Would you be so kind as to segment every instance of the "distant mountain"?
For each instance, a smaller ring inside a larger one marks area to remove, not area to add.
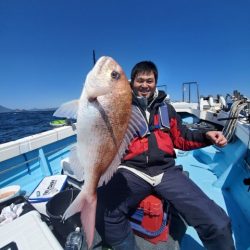
[[[35,108],[27,110],[23,109],[10,109],[5,107],[1,105],[0,106],[0,113],[13,112],[26,112],[33,111],[31,112],[36,111],[54,111],[58,108]]]
[[[54,111],[58,108],[42,108],[44,109],[40,108],[41,109],[37,108],[32,108],[34,109],[30,109],[26,111]]]
[[[13,110],[0,105],[0,113],[9,112],[15,111]]]

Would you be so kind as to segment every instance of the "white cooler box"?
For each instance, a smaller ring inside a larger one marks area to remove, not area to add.
[[[42,221],[40,216],[37,211],[32,211],[25,214],[11,222],[7,224],[0,227],[0,248],[4,247],[12,242],[14,242],[19,250],[61,250],[63,249],[45,222]],[[9,247],[8,249],[17,249],[15,248]]]

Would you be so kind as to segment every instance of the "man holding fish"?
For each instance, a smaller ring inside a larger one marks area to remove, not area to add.
[[[144,198],[153,193],[170,203],[180,214],[185,219],[187,223],[195,228],[206,249],[217,250],[228,250],[235,249],[232,237],[230,221],[225,212],[202,192],[198,186],[183,173],[181,166],[175,166],[175,153],[174,148],[185,150],[191,150],[207,146],[213,144],[223,148],[228,142],[221,132],[217,131],[202,132],[189,130],[181,124],[181,119],[171,105],[166,102],[166,94],[162,91],[158,91],[156,87],[158,76],[157,68],[154,63],[146,60],[135,65],[131,72],[132,104],[138,108],[142,117],[147,122],[147,128],[145,132],[138,131],[137,135],[131,142],[127,150],[117,171],[109,182],[98,190],[98,198],[96,226],[104,241],[114,249],[120,250],[131,249],[139,249],[136,245],[134,236],[128,219],[130,214]]]
[[[171,204],[189,224],[196,229],[206,249],[227,250],[235,249],[232,238],[230,221],[225,212],[204,194],[182,171],[181,166],[175,166],[175,148],[183,150],[190,150],[207,146],[212,143],[221,147],[226,145],[227,141],[220,131],[210,131],[205,133],[189,130],[181,124],[181,119],[171,105],[166,102],[166,94],[156,88],[158,73],[156,66],[151,61],[146,61],[136,64],[132,70],[130,85],[121,67],[111,57],[101,57],[87,76],[80,99],[63,104],[54,114],[58,117],[77,118],[76,130],[77,134],[77,145],[71,149],[70,160],[71,168],[75,175],[84,179],[84,184],[80,193],[64,213],[63,219],[65,220],[77,212],[81,212],[81,220],[88,247],[92,247],[94,236],[95,224],[104,241],[117,250],[137,249],[128,218],[132,210],[136,208],[140,201],[149,195],[154,193]],[[105,184],[97,190],[104,182]]]

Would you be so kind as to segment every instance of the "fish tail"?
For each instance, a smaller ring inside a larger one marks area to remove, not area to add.
[[[96,212],[97,200],[96,196],[94,197],[88,197],[91,199],[86,199],[82,207],[81,214],[81,221],[84,232],[85,232],[86,240],[88,248],[90,248],[92,245],[94,238],[95,228]]]
[[[78,212],[81,212],[81,221],[83,229],[85,233],[87,245],[89,249],[90,248],[92,244],[94,239],[95,225],[96,210],[97,200],[97,196],[86,193],[85,193],[83,189],[76,198],[69,207],[68,207],[63,216],[63,220],[67,219],[73,215]]]

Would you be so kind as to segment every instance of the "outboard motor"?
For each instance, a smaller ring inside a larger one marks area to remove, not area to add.
[[[218,100],[221,105],[221,107],[223,110],[227,109],[227,104],[225,99],[222,95],[218,95]]]
[[[210,95],[208,99],[208,100],[210,107],[214,107],[214,103],[213,96]]]

